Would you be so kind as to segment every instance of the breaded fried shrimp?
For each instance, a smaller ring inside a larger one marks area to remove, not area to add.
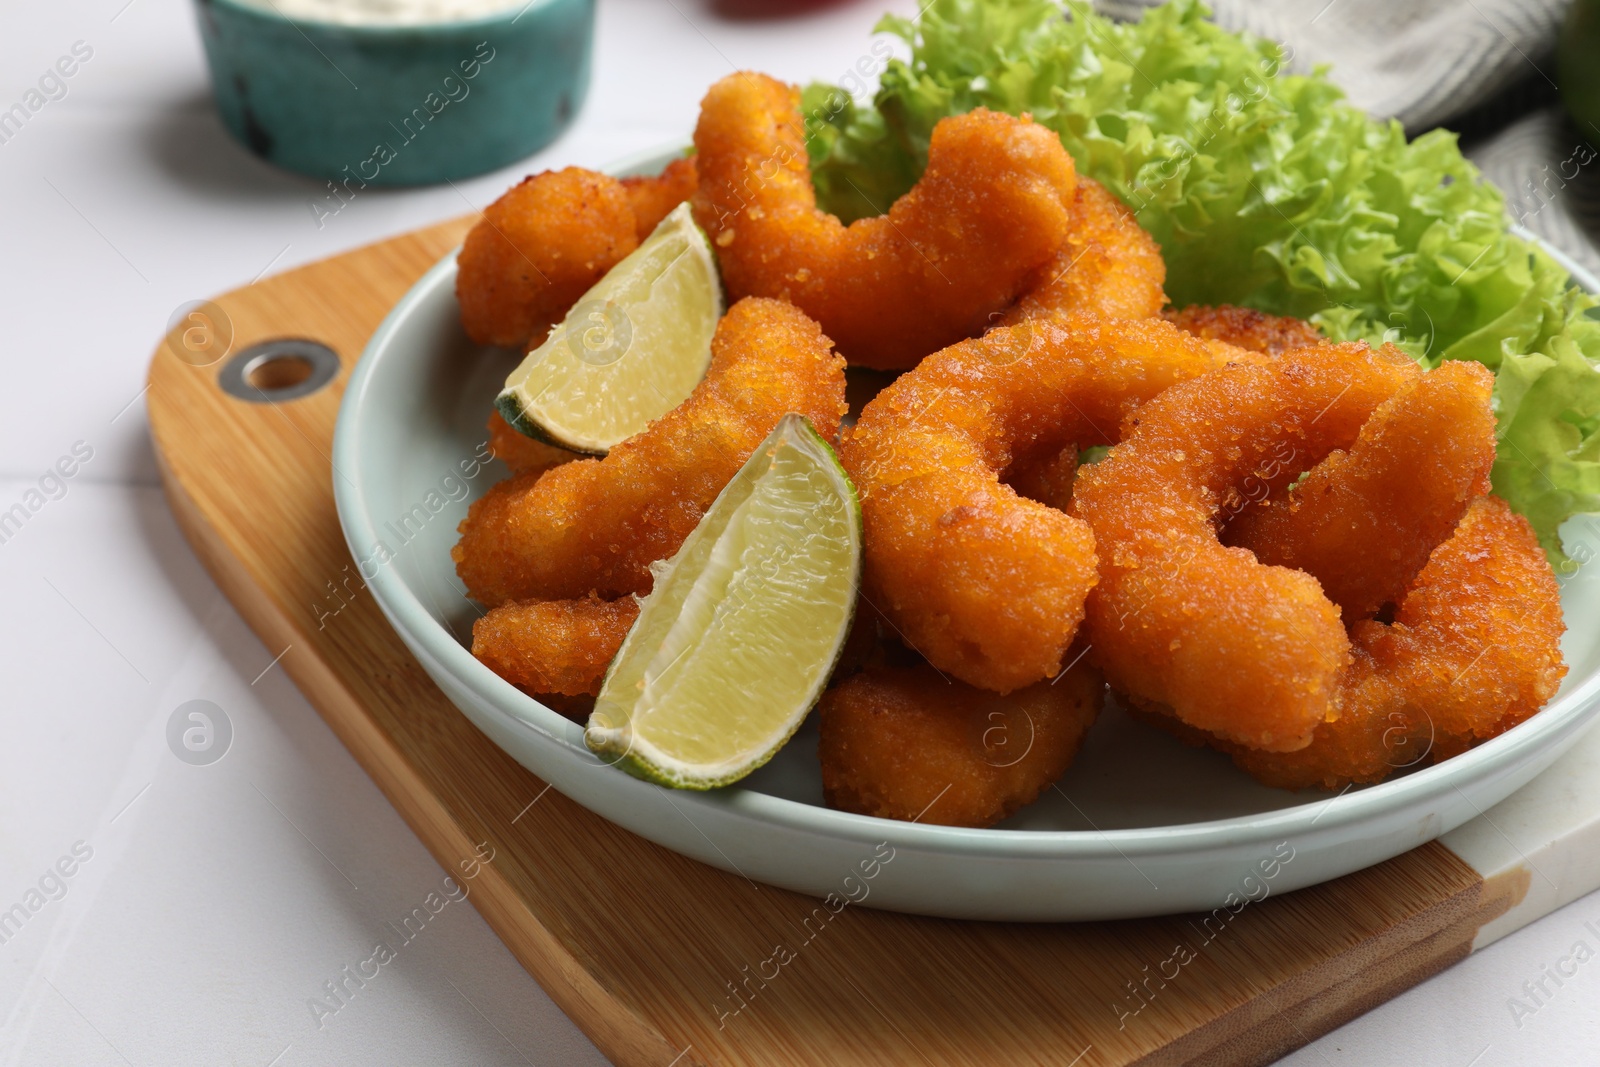
[[[1318,463],[1286,497],[1266,500],[1242,512],[1224,533],[1224,542],[1250,549],[1262,563],[1307,571],[1319,581],[1325,594],[1340,607],[1347,626],[1372,616],[1386,604],[1398,602],[1433,550],[1452,533],[1471,500],[1489,490],[1489,471],[1495,459],[1495,420],[1489,399],[1495,379],[1481,364],[1459,361],[1446,363],[1377,409],[1348,452],[1335,451]]]
[[[1299,349],[1266,363],[1234,364],[1170,389],[1139,409],[1119,447],[1077,476],[1071,510],[1092,527],[1100,567],[1087,615],[1096,657],[1114,687],[1143,701],[1170,706],[1183,722],[1225,739],[1268,751],[1291,751],[1308,745],[1317,726],[1337,714],[1338,682],[1350,659],[1350,645],[1336,608],[1305,572],[1262,564],[1246,549],[1224,547],[1216,534],[1227,500],[1252,479],[1267,493],[1281,488],[1333,449],[1348,446],[1375,409],[1421,376],[1416,363],[1390,347],[1374,351],[1362,343]]]
[[[491,413],[487,424],[489,449],[494,458],[502,460],[514,475],[531,471],[540,472],[577,458],[578,454],[540,441],[520,433],[510,426],[496,410]]]
[[[1371,784],[1387,778],[1398,769],[1422,762],[1429,755],[1426,741],[1413,736],[1411,718],[1403,713],[1394,684],[1379,674],[1371,657],[1359,648],[1353,648],[1351,662],[1339,679],[1339,718],[1318,726],[1309,745],[1292,752],[1265,752],[1216,737],[1177,718],[1170,707],[1119,693],[1118,701],[1131,717],[1169,733],[1191,747],[1210,747],[1230,756],[1236,766],[1265,786],[1288,789],[1316,788],[1341,789],[1350,784]]]
[[[1256,309],[1225,305],[1215,306],[1193,305],[1180,310],[1168,310],[1162,315],[1179,328],[1204,339],[1223,342],[1249,351],[1272,356],[1280,355],[1285,351],[1326,343],[1324,336],[1312,325],[1302,320],[1269,315]]]
[[[1564,628],[1557,582],[1529,524],[1496,496],[1476,498],[1451,536],[1436,548],[1399,606],[1392,626],[1367,619],[1352,629],[1356,655],[1342,685],[1346,695],[1337,720],[1319,725],[1310,746],[1294,753],[1265,753],[1224,745],[1239,766],[1265,784],[1292,789],[1318,787],[1336,790],[1352,782],[1375,782],[1421,759],[1444,760],[1525,721],[1552,697],[1566,671],[1559,644]]]
[[[1068,769],[1100,709],[1105,686],[1098,672],[1082,660],[1053,684],[1046,681],[1004,696],[945,679],[925,664],[913,668],[869,667],[825,693],[819,708],[819,755],[826,802],[834,808],[878,817],[942,825],[984,827],[995,824],[1033,800]]]
[[[592,596],[581,599],[513,602],[492,609],[473,625],[472,653],[503,679],[537,694],[597,695],[606,670],[638,614],[638,602],[631,596],[608,601]]]
[[[650,563],[672,555],[733,475],[786,412],[803,413],[825,439],[835,439],[845,407],[843,363],[816,324],[797,309],[774,299],[748,298],[733,306],[716,328],[707,376],[684,403],[599,459],[579,459],[541,473],[529,472],[501,482],[471,506],[452,556],[471,597],[490,607],[517,600],[564,600],[595,594],[606,599],[648,592],[651,587]]]
[[[712,240],[730,298],[755,295],[787,299],[818,320],[850,363],[883,369],[905,369],[930,352],[982,331],[1015,300],[1039,269],[1052,260],[1067,234],[1076,180],[1073,162],[1053,132],[1028,120],[982,109],[941,120],[932,132],[927,169],[915,187],[880,214],[845,225],[816,206],[796,89],[763,75],[741,72],[722,79],[706,94],[695,133],[700,184],[692,201],[696,219]]]
[[[1000,328],[929,356],[870,402],[842,444],[841,459],[860,493],[864,525],[864,587],[913,648],[939,669],[976,686],[1005,693],[1055,675],[1083,617],[1084,600],[1097,578],[1095,541],[1085,522],[1022,495],[1001,481],[1007,470],[1050,464],[1059,483],[1064,446],[1113,443],[1124,418],[1162,390],[1219,366],[1213,349],[1159,319],[1115,321],[1083,317]]]
[[[694,193],[698,180],[695,160],[691,157],[682,157],[670,162],[659,175],[620,178],[634,214],[637,240],[642,243],[671,211]]]
[[[1366,650],[1358,646],[1352,649],[1352,661],[1340,681],[1341,700],[1338,719],[1318,725],[1311,744],[1294,752],[1265,752],[1226,742],[1217,742],[1214,746],[1230,755],[1235,765],[1262,784],[1285,789],[1320,788],[1338,790],[1352,784],[1370,784],[1384,780],[1398,770],[1426,760],[1430,752],[1426,738],[1420,735],[1393,680],[1385,677]]]
[[[1139,225],[1132,212],[1101,184],[1080,174],[1074,198],[1067,237],[1054,259],[1035,274],[1035,279],[1015,305],[996,324],[1013,325],[1027,320],[1077,314],[1124,319],[1141,319],[1158,315],[1166,301],[1163,285],[1166,272],[1160,250],[1152,237]]]
[[[1453,536],[1436,550],[1398,610],[1393,625],[1357,635],[1357,640],[1398,680],[1410,704],[1426,713],[1436,753],[1443,758],[1504,732],[1540,709],[1554,694],[1566,672],[1559,644],[1565,629],[1556,578],[1529,522],[1496,496],[1484,496],[1473,503]]]
[[[606,175],[574,167],[529,176],[490,205],[466,238],[458,258],[457,294],[463,328],[475,343],[520,347],[541,338],[593,284],[637,246],[635,214],[622,183]]]

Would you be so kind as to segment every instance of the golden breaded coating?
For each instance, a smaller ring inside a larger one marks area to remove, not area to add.
[[[542,337],[591,286],[638,245],[635,217],[627,192],[617,178],[573,167],[529,176],[490,205],[467,236],[458,257],[457,296],[465,331],[475,343],[521,347]]]
[[[910,368],[925,354],[982,331],[1018,297],[1038,269],[1052,260],[1067,234],[1076,179],[1073,162],[1054,133],[1036,123],[983,109],[941,120],[932,132],[926,171],[914,188],[880,215],[846,225],[816,207],[796,89],[763,75],[739,72],[714,84],[704,99],[695,137],[700,181],[693,202],[696,219],[712,239],[730,297],[757,295],[788,299],[817,319],[850,363],[883,369]]]
[[[1067,237],[1054,259],[1037,273],[1024,295],[997,323],[1006,326],[1033,319],[1071,314],[1091,314],[1107,318],[1140,319],[1159,315],[1167,299],[1162,287],[1167,270],[1158,245],[1116,196],[1095,180],[1079,175]]]
[[[658,176],[627,177],[620,179],[634,213],[637,239],[642,243],[671,211],[694,193],[698,183],[696,164],[692,156],[672,160]]]
[[[1022,298],[1002,322],[1064,316],[1066,307],[1078,306],[1105,318],[1142,318],[1155,316],[1166,298],[1160,287],[1165,274],[1157,245],[1140,229],[1143,240],[1114,232],[1085,247],[1075,231],[1058,262],[1075,249],[1079,264],[1053,284]],[[1163,317],[1208,344],[1218,362],[1263,362],[1290,348],[1327,343],[1316,330],[1300,320],[1271,317],[1251,309],[1228,307],[1210,308],[1196,305],[1182,312],[1165,312]],[[1059,454],[1013,466],[1006,479],[1022,495],[1067,511],[1078,460],[1077,448],[1071,447]],[[1079,200],[1105,198],[1127,217],[1123,225],[1134,225],[1131,214],[1092,179],[1080,178]]]
[[[504,680],[536,694],[597,695],[608,667],[638,615],[638,603],[632,596],[606,601],[592,595],[582,599],[512,602],[492,609],[473,625],[472,653]]]
[[[501,460],[513,474],[542,471],[577,458],[578,454],[537,440],[514,430],[496,410],[491,413],[487,424],[489,449],[494,458]]]
[[[511,601],[572,599],[594,593],[605,598],[647,593],[651,586],[650,564],[673,554],[732,476],[786,413],[803,413],[825,439],[835,439],[844,410],[844,365],[816,324],[793,306],[776,300],[748,298],[734,305],[716,328],[707,376],[684,403],[599,459],[577,459],[540,474],[531,472],[502,481],[471,506],[452,556],[471,597],[490,607]]]
[[[931,355],[870,401],[842,444],[841,459],[860,493],[864,525],[864,584],[870,599],[888,616],[910,645],[940,670],[982,688],[1005,693],[1055,675],[1083,617],[1084,600],[1097,578],[1094,539],[1086,523],[1018,493],[1000,480],[1008,469],[1051,463],[1061,477],[1059,453],[1067,446],[1112,443],[1124,417],[1161,391],[1220,365],[1209,346],[1158,319],[1113,321],[1082,317],[1001,328]]]
[[[1378,783],[1400,770],[1426,761],[1430,756],[1427,738],[1418,735],[1401,694],[1391,679],[1385,676],[1364,649],[1355,647],[1350,665],[1341,681],[1342,700],[1338,719],[1318,725],[1310,745],[1295,752],[1269,753],[1224,743],[1216,746],[1230,755],[1236,766],[1264,785],[1287,789],[1318,788],[1340,790],[1351,784]]]
[[[1179,328],[1204,339],[1220,341],[1255,353],[1276,356],[1293,349],[1328,343],[1320,331],[1303,320],[1269,315],[1256,309],[1225,305],[1215,306],[1194,305],[1180,310],[1168,310],[1162,314]]]
[[[1398,602],[1433,550],[1452,533],[1471,500],[1489,490],[1489,471],[1495,459],[1495,419],[1490,400],[1495,377],[1481,364],[1459,361],[1445,364],[1378,408],[1348,452],[1336,451],[1322,459],[1288,495],[1242,511],[1225,532],[1224,542],[1250,549],[1262,563],[1304,570],[1318,579],[1324,592],[1341,610],[1346,625],[1374,616],[1384,605]]]
[[[1559,644],[1565,629],[1556,578],[1527,520],[1498,497],[1484,496],[1475,501],[1452,538],[1436,550],[1397,612],[1393,625],[1356,637],[1400,684],[1410,704],[1427,713],[1436,751],[1444,757],[1504,732],[1537,711],[1553,696],[1566,672]]]
[[[1112,686],[1143,701],[1171,706],[1181,721],[1221,737],[1267,751],[1292,751],[1310,743],[1313,731],[1336,710],[1338,681],[1350,658],[1349,642],[1335,606],[1323,595],[1316,579],[1300,571],[1261,564],[1249,550],[1222,546],[1216,533],[1231,498],[1253,484],[1270,496],[1335,448],[1349,446],[1374,410],[1421,375],[1416,363],[1390,347],[1375,351],[1360,343],[1300,349],[1267,363],[1233,364],[1170,389],[1140,408],[1123,440],[1106,458],[1078,473],[1071,510],[1091,525],[1100,567],[1087,615],[1094,653]]]
[[[1394,685],[1378,673],[1370,656],[1358,648],[1352,650],[1352,661],[1339,681],[1340,718],[1317,726],[1310,745],[1292,752],[1264,752],[1221,739],[1180,721],[1169,708],[1120,694],[1119,700],[1130,716],[1172,734],[1187,745],[1209,747],[1230,755],[1235,765],[1265,786],[1289,789],[1316,788],[1341,789],[1348,785],[1380,782],[1400,769],[1420,763],[1429,757],[1427,741],[1413,736],[1410,718],[1402,711]]]
[[[1098,672],[1082,660],[1053,684],[1046,681],[1004,696],[946,680],[926,664],[913,668],[869,667],[826,692],[819,706],[820,739],[819,754],[826,801],[833,808],[884,818],[952,826],[988,827],[1033,801],[1068,769],[1100,709],[1105,686]]]
[[[1495,496],[1476,497],[1452,535],[1435,549],[1397,610],[1393,625],[1364,620],[1352,630],[1357,654],[1343,685],[1346,692],[1338,720],[1319,726],[1311,745],[1295,753],[1273,754],[1228,747],[1238,765],[1263,783],[1284,788],[1340,788],[1352,782],[1374,782],[1425,758],[1445,760],[1526,720],[1554,695],[1566,671],[1559,644],[1564,628],[1557,581],[1529,523]]]

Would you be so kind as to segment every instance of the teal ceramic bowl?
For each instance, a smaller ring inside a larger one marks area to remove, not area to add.
[[[1191,748],[1108,707],[1059,786],[996,828],[982,830],[887,821],[830,809],[823,802],[814,723],[809,723],[765,766],[733,787],[698,794],[664,789],[607,766],[584,747],[582,728],[495,675],[469,653],[471,625],[478,616],[456,575],[449,553],[469,504],[506,471],[482,460],[486,413],[519,353],[473,345],[459,327],[453,252],[418,281],[373,335],[346,387],[333,444],[333,483],[341,525],[364,580],[400,637],[444,693],[489,738],[558,791],[632,832],[707,864],[824,899],[831,894],[868,906],[954,918],[1001,920],[1089,920],[1204,911],[1268,890],[1274,895],[1341,876],[1400,854],[1463,824],[1525,784],[1580,738],[1600,711],[1600,568],[1574,576],[1562,592],[1569,630],[1563,644],[1570,672],[1552,704],[1522,725],[1456,758],[1371,787],[1339,794],[1272,790],[1250,780],[1216,752]],[[656,172],[676,151],[618,166],[620,173]],[[1582,516],[1569,530],[1591,544],[1600,541],[1600,519]]]
[[[487,172],[532,154],[562,133],[583,102],[589,79],[595,0],[535,0],[488,17],[422,25],[349,25],[284,16],[234,0],[195,0],[219,114],[234,137],[256,155],[281,167],[337,183],[346,198],[363,187],[431,184]]]

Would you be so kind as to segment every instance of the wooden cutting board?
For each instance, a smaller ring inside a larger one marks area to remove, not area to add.
[[[472,220],[458,219],[286,273],[219,297],[188,337],[169,336],[151,359],[148,412],[169,502],[192,545],[227,595],[312,703],[448,871],[477,874],[471,900],[526,968],[608,1057],[623,1067],[836,1064],[1246,1065],[1267,1063],[1463,958],[1486,922],[1508,930],[1507,909],[1533,898],[1542,912],[1600,882],[1595,863],[1529,897],[1532,863],[1512,838],[1464,828],[1457,852],[1439,842],[1333,883],[1249,905],[1214,936],[1193,916],[1091,924],[1025,925],[944,921],[848,907],[810,941],[800,924],[818,902],[705,867],[617,828],[554,792],[489,742],[441,694],[391,630],[369,594],[347,584],[337,626],[318,627],[332,578],[354,572],[336,517],[329,455],[336,414],[348,372],[385,313],[425,270],[459,241]],[[232,353],[271,338],[315,339],[334,349],[343,365],[331,385],[293,402],[244,403],[219,389],[217,354],[230,333]],[[1568,797],[1563,826],[1535,838],[1581,842],[1592,857],[1599,819],[1577,815]],[[781,969],[768,962],[778,945],[793,949]],[[1172,962],[1180,945],[1193,956],[1181,968]]]

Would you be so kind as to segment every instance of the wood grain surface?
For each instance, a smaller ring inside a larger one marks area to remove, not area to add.
[[[1333,883],[1255,903],[1221,919],[1191,916],[1109,923],[1040,925],[953,922],[849,907],[820,927],[802,925],[820,902],[703,866],[617,828],[551,790],[489,742],[445,699],[406,650],[366,591],[319,630],[316,606],[353,568],[334,511],[330,449],[337,407],[349,369],[385,313],[418,277],[461,238],[470,221],[463,218],[314,264],[216,298],[233,331],[233,350],[274,337],[314,338],[334,348],[344,365],[335,384],[297,402],[253,405],[227,397],[216,385],[217,371],[171,338],[153,356],[147,403],[168,498],[188,538],[222,589],[273,652],[287,648],[282,665],[447,871],[493,851],[469,898],[528,970],[610,1059],[623,1067],[836,1064],[1244,1065],[1266,1063],[1465,956],[1477,928],[1509,906],[1509,891],[1488,891],[1472,869],[1437,843]],[[763,965],[782,946],[788,962]]]

